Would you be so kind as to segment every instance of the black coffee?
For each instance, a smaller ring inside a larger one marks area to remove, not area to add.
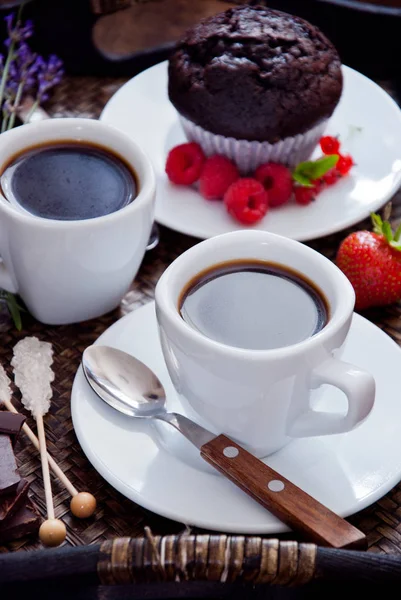
[[[298,273],[280,265],[257,260],[247,261],[240,260],[220,264],[201,273],[186,285],[179,302],[179,308],[182,318],[192,327],[204,335],[223,344],[246,349],[263,350],[290,346],[311,337],[323,328],[328,320],[328,305],[323,295],[314,284]]]
[[[10,203],[18,205],[33,215],[44,218],[62,220],[84,220],[109,214],[119,210],[133,201],[137,193],[137,184],[135,175],[122,158],[106,148],[84,142],[61,142],[33,147],[14,157],[2,172],[1,185],[3,193]]]

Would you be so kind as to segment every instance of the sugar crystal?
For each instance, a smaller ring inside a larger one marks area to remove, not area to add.
[[[47,342],[41,342],[37,337],[27,337],[18,342],[14,347],[14,354],[11,364],[14,370],[14,379],[22,394],[22,402],[25,407],[32,412],[33,416],[44,415],[49,410],[52,393],[51,383],[54,379],[54,373],[51,368],[53,360],[53,354],[52,345]]]

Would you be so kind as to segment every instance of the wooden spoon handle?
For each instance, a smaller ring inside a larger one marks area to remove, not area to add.
[[[293,529],[304,534],[307,539],[315,542],[320,545],[338,548],[366,548],[366,538],[364,534],[295,485],[248,452],[224,435],[220,435],[201,447],[201,456],[209,463],[272,513]]]

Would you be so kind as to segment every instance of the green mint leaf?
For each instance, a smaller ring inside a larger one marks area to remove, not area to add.
[[[380,216],[374,213],[371,213],[371,218],[373,226],[373,231],[378,234],[382,234],[383,232],[383,222]]]
[[[333,155],[329,155],[315,161],[313,171],[313,179],[319,179],[334,167],[337,163],[339,159],[339,155],[335,154]]]
[[[393,239],[393,236],[391,226],[389,222],[387,221],[386,220],[383,224],[382,231],[383,234],[389,244]]]
[[[12,317],[15,326],[18,331],[22,331],[22,322],[20,309],[22,308],[18,304],[14,295],[8,292],[7,291],[6,299],[6,303],[9,311]]]
[[[293,173],[294,177],[299,176],[312,180],[311,173],[313,166],[313,161],[305,161],[307,162],[302,162],[297,165]]]
[[[315,180],[320,178],[336,165],[339,159],[339,155],[335,154],[331,155],[328,155],[314,161],[309,161],[303,162],[298,164],[295,170],[294,175],[301,175],[310,179],[311,180]]]
[[[294,172],[293,175],[293,179],[298,183],[304,187],[313,187],[313,185],[310,179],[306,176],[305,176],[301,173]]]

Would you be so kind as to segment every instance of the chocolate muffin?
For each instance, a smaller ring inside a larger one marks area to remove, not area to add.
[[[189,137],[201,142],[207,152],[219,150],[227,154],[239,151],[238,147],[227,150],[226,138],[276,145],[282,140],[298,137],[298,151],[305,142],[307,152],[311,153],[311,138],[314,146],[322,132],[322,128],[335,109],[342,92],[342,76],[340,59],[334,47],[321,31],[301,18],[260,6],[242,5],[204,20],[187,32],[176,48],[169,61],[169,98],[183,118],[184,127]],[[282,162],[291,162],[287,148]],[[313,130],[315,135],[300,139]],[[220,139],[212,141],[212,135]]]

